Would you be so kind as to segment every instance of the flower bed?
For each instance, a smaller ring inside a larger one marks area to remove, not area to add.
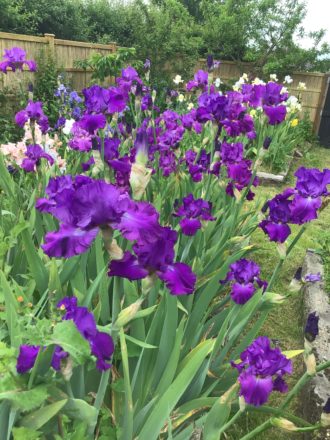
[[[192,105],[159,111],[156,94],[132,67],[126,67],[114,86],[106,89],[95,85],[83,91],[84,98],[60,85],[57,92],[62,103],[57,124],[51,130],[42,103],[31,100],[16,116],[16,124],[25,129],[24,148],[5,145],[1,148],[5,156],[0,161],[0,183],[3,193],[1,233],[3,237],[1,281],[5,321],[0,348],[6,361],[1,364],[1,398],[2,436],[57,432],[62,437],[78,432],[81,438],[107,437],[122,439],[190,438],[195,426],[202,429],[205,439],[218,438],[233,425],[249,406],[261,407],[273,393],[287,393],[280,408],[271,408],[269,420],[241,438],[247,440],[273,426],[292,431],[318,430],[321,425],[312,425],[284,410],[300,389],[301,381],[289,391],[286,380],[293,370],[291,358],[304,353],[310,377],[329,367],[329,361],[310,369],[313,357],[308,346],[284,352],[259,332],[270,311],[286,300],[284,295],[275,294],[272,289],[281,269],[310,221],[316,219],[330,183],[330,170],[298,168],[294,186],[275,196],[256,213],[253,189],[258,186],[257,167],[265,150],[269,147],[268,130],[276,137],[288,110],[283,103],[289,97],[276,82],[248,84],[242,90],[220,93],[210,79],[210,72],[199,71],[187,85]],[[261,269],[251,258],[250,235],[258,228],[279,248],[279,259],[270,280],[264,280]],[[25,60],[13,50],[10,67],[21,68]],[[254,107],[260,107],[257,119],[248,112]],[[326,408],[322,419],[322,427],[327,423]],[[208,59],[208,69],[212,71],[213,61]],[[151,63],[145,63],[147,73]]]

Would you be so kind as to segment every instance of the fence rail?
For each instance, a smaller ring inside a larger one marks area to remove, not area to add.
[[[102,54],[109,54],[114,52],[118,49],[116,43],[102,44],[56,39],[53,34],[46,34],[41,37],[0,32],[0,53],[3,53],[4,49],[16,46],[19,46],[26,50],[29,59],[38,59],[42,50],[47,51],[55,57],[58,67],[66,73],[74,89],[81,90],[89,84],[91,79],[91,71],[77,68],[74,65],[74,61],[87,59],[93,52],[98,52]],[[290,92],[297,95],[299,82],[304,82],[306,85],[306,91],[300,91],[303,106],[303,110],[308,112],[314,128],[315,132],[318,132],[328,81],[329,74],[313,72],[296,72],[292,75],[293,83],[288,86]],[[238,78],[241,74],[250,70],[252,64],[246,63],[237,63],[229,61],[225,61],[220,64],[219,68],[214,71],[214,77],[219,76],[223,81],[234,80]],[[17,76],[8,71],[7,75],[0,75],[0,89],[10,89],[14,87],[17,80]],[[23,83],[33,82],[34,74],[25,69],[20,77],[23,78]],[[205,67],[205,61],[200,59],[196,66],[196,69]]]

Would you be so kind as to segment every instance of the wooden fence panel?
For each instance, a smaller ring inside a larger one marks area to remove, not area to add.
[[[54,56],[59,68],[65,72],[74,89],[80,91],[90,84],[91,76],[91,71],[86,71],[74,67],[74,61],[86,59],[94,52],[98,52],[105,55],[116,51],[117,47],[115,43],[111,43],[107,45],[57,39],[51,34],[47,34],[43,37],[38,37],[0,32],[0,56],[4,51],[4,49],[16,46],[22,47],[27,53],[27,59],[38,59],[42,50],[49,50]],[[297,96],[300,95],[303,106],[303,110],[308,112],[313,123],[315,131],[317,131],[320,123],[320,116],[324,100],[325,87],[327,83],[327,79],[329,75],[321,73],[313,73],[295,72],[292,76],[293,82],[288,88],[290,92]],[[238,63],[227,61],[223,61],[213,74],[215,78],[219,76],[223,81],[236,80],[245,72],[249,72],[251,64],[247,63]],[[8,72],[7,75],[0,74],[0,88],[11,90],[18,87],[18,80],[23,79],[23,84],[27,85],[29,82],[33,82],[34,74],[25,70],[21,73],[17,73]],[[196,70],[205,68],[205,61],[200,59],[196,66]],[[306,85],[306,91],[298,91],[298,83],[303,81]]]
[[[307,112],[313,124],[314,131],[317,133],[320,122],[320,116],[323,106],[324,100],[325,86],[327,83],[328,74],[315,72],[295,72],[291,75],[294,82],[287,86],[290,93],[300,98],[302,103],[302,113]],[[247,63],[236,63],[228,61],[223,61],[217,69],[213,73],[214,78],[219,77],[225,82],[229,80],[236,80],[245,72],[249,72],[251,64]],[[205,68],[205,60],[198,60],[197,69],[201,68]],[[301,82],[306,84],[306,90],[299,90],[298,85]]]
[[[47,50],[53,55],[58,67],[66,74],[73,88],[80,91],[90,84],[91,76],[91,71],[86,71],[74,67],[74,61],[88,59],[92,52],[97,52],[106,55],[116,51],[117,47],[115,43],[105,44],[107,45],[58,39],[52,34],[45,34],[44,37],[40,37],[0,32],[0,57],[5,50],[17,46],[23,48],[27,54],[27,59],[38,59],[43,51]],[[25,69],[22,73],[18,72],[14,73],[10,71],[5,75],[0,73],[0,89],[4,89],[12,92],[16,90],[20,80],[26,88],[27,84],[34,81],[34,74]]]

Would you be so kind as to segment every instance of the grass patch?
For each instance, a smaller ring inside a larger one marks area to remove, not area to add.
[[[301,292],[290,294],[289,289],[289,285],[295,273],[296,269],[302,265],[307,248],[319,248],[322,238],[330,223],[330,203],[320,214],[318,219],[309,224],[305,232],[285,263],[279,277],[272,290],[277,293],[284,295],[291,294],[285,302],[272,311],[260,333],[277,341],[282,350],[289,350],[303,348],[303,298]],[[330,151],[316,145],[302,158],[293,162],[287,181],[283,184],[261,186],[257,188],[256,203],[264,202],[291,185],[295,182],[294,171],[301,166],[312,168],[330,168]],[[262,231],[258,229],[251,238],[251,242],[255,247],[255,251],[251,256],[261,267],[262,277],[269,280],[279,258],[276,244],[269,241]],[[255,413],[242,416],[239,423],[228,433],[228,440],[237,440],[268,418]],[[259,435],[255,439],[270,440],[286,440],[290,439],[303,440],[302,435],[272,429]],[[304,368],[302,356],[294,359],[294,373],[288,381],[290,389],[294,385],[303,372]],[[276,407],[282,402],[283,396],[275,392],[269,404]],[[299,416],[300,408],[298,398],[292,402],[289,410]],[[327,264],[327,279],[330,287],[330,252],[327,256],[323,254]],[[292,226],[293,238],[300,226]]]

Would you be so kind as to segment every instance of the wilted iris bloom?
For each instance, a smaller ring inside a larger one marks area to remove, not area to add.
[[[234,302],[238,304],[245,304],[254,294],[258,288],[262,288],[265,290],[268,283],[260,278],[260,268],[253,260],[241,259],[230,265],[230,269],[227,274],[225,279],[220,281],[221,284],[231,283],[231,297]]]
[[[319,333],[319,329],[318,325],[319,321],[319,317],[316,314],[316,312],[311,312],[308,316],[304,332],[305,333],[305,337],[309,342],[313,342],[316,338]]]
[[[292,362],[286,356],[282,354],[279,348],[272,348],[270,340],[264,336],[260,336],[244,351],[240,355],[241,363],[231,362],[231,365],[239,371],[238,381],[240,384],[240,394],[249,405],[260,406],[266,403],[272,391],[277,391],[282,393],[286,392],[288,388],[286,383],[283,378],[286,374],[292,374]]]
[[[23,66],[26,65],[30,71],[35,72],[37,67],[35,61],[26,59],[26,52],[22,48],[16,47],[12,47],[14,48],[4,50],[3,59],[0,63],[0,71],[6,74],[9,67],[14,73],[17,69],[21,71],[23,70]]]
[[[310,273],[305,275],[304,280],[306,282],[312,282],[310,283],[318,282],[322,280],[321,273],[319,272],[314,274]]]
[[[151,63],[150,59],[146,59],[144,65],[144,69],[146,70],[150,70],[151,64]]]

